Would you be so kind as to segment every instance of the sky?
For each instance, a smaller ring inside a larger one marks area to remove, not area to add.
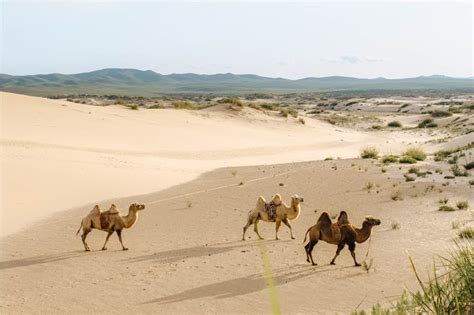
[[[132,68],[155,71],[163,74],[188,72],[206,74],[220,73],[255,74],[272,77],[297,78],[339,75],[366,78],[384,77],[397,78],[437,74],[459,77],[473,76],[473,9],[471,1],[428,2],[399,1],[343,2],[330,1],[302,2],[197,1],[193,2],[123,1],[16,1],[0,0],[1,21],[0,62],[0,73],[19,75],[47,73],[79,73],[105,68]]]

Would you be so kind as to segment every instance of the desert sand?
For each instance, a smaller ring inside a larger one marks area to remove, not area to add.
[[[378,161],[355,159],[362,147],[375,144],[382,153],[398,153],[409,145],[435,146],[424,144],[431,136],[409,132],[360,132],[309,119],[304,126],[289,119],[271,117],[246,108],[238,113],[219,108],[197,111],[157,110],[132,110],[118,106],[97,107],[39,98],[1,93],[2,125],[2,227],[0,273],[0,312],[6,314],[29,313],[257,313],[348,313],[357,308],[369,308],[376,302],[387,304],[400,296],[404,289],[418,289],[408,259],[411,255],[422,275],[431,270],[435,254],[447,255],[457,237],[451,223],[468,224],[473,220],[469,211],[439,212],[437,201],[442,197],[474,203],[468,178],[455,178],[446,186],[442,175],[434,172],[439,167],[447,175],[449,164],[434,165],[430,160],[416,165],[433,174],[406,183],[403,175],[410,166],[397,164],[386,166],[383,173]],[[347,211],[352,222],[359,226],[366,214],[382,219],[370,241],[356,246],[358,260],[373,263],[369,271],[354,266],[347,248],[342,252],[335,266],[328,265],[336,247],[320,242],[313,253],[318,266],[307,264],[302,242],[306,229],[315,223],[322,210],[336,216],[341,209]],[[94,230],[87,239],[92,252],[85,252],[80,237],[75,235],[81,220],[96,203],[106,209],[113,201],[124,214],[131,202],[146,204],[134,228],[124,231],[124,244],[131,249],[123,252],[115,235],[110,239],[107,252],[101,249],[106,233]],[[297,239],[292,241],[285,225],[280,228],[280,241],[274,241],[274,224],[261,222],[259,228],[266,241],[257,241],[252,228],[247,233],[247,241],[240,240],[247,213],[261,194],[268,199],[277,191],[287,203],[293,194],[303,195],[302,214],[292,225]],[[393,201],[391,195],[398,191],[403,200]],[[317,161],[330,156],[335,160]]]
[[[334,126],[315,120],[309,120],[305,126],[285,119],[272,117],[248,108],[241,112],[230,111],[220,107],[196,111],[166,109],[134,111],[122,106],[93,106],[1,92],[0,101],[2,119],[1,136],[2,172],[2,201],[1,236],[13,233],[33,222],[56,212],[109,199],[153,192],[194,179],[203,173],[220,167],[282,163],[323,159],[330,156],[344,158],[357,157],[362,146],[375,145],[383,152],[398,153],[410,143],[420,143],[428,137],[409,133],[385,133],[369,134]]]

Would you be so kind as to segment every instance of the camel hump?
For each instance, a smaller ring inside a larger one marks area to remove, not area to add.
[[[99,205],[95,205],[93,209],[91,210],[89,214],[100,214],[101,211]]]
[[[265,198],[263,196],[259,196],[256,204],[256,208],[259,209],[264,209],[266,202]]]
[[[317,223],[319,223],[325,225],[331,225],[332,223],[332,222],[327,212],[323,212],[318,219]]]
[[[120,213],[119,212],[117,209],[115,204],[112,204],[109,210],[108,209],[108,213],[111,215]]]
[[[349,224],[349,221],[347,213],[345,211],[341,211],[338,217],[337,222],[339,226],[346,224]]]
[[[272,198],[271,202],[277,205],[278,205],[282,202],[281,195],[277,193],[278,194],[275,194]]]

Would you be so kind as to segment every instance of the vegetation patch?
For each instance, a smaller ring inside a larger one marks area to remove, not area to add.
[[[393,128],[398,128],[402,127],[402,126],[401,122],[397,121],[392,121],[388,123],[387,126]]]
[[[466,227],[464,228],[458,232],[458,236],[461,238],[469,239],[473,239],[474,237],[474,228],[472,227]],[[471,265],[471,268],[474,268],[473,265]],[[471,272],[472,274],[472,271]]]
[[[382,160],[383,163],[386,164],[394,163],[398,162],[398,157],[394,155],[387,155],[389,156],[384,156]]]
[[[431,119],[425,119],[421,122],[418,124],[418,128],[434,128],[438,126],[434,121],[434,120],[430,118]]]
[[[468,201],[459,201],[456,203],[456,207],[461,210],[465,210],[469,208],[469,204]]]
[[[404,156],[399,159],[399,163],[406,164],[413,164],[417,163],[417,160],[409,156]]]
[[[453,113],[449,111],[440,110],[436,110],[431,113],[431,115],[432,117],[437,118],[444,117],[448,117],[453,115]]]
[[[364,159],[377,159],[378,157],[378,150],[374,147],[369,146],[362,149],[360,153],[360,157]]]
[[[426,159],[427,155],[422,149],[418,148],[409,148],[404,154],[405,156],[410,157],[418,161],[422,161]]]
[[[175,109],[188,110],[193,110],[197,108],[191,103],[186,101],[176,101],[172,103],[172,104]]]

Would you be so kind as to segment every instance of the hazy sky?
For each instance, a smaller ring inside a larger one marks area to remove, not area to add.
[[[292,2],[178,2],[58,1],[54,2],[38,1],[33,2],[1,0],[1,72],[10,74],[65,73],[77,73],[109,67],[147,69],[162,73],[252,73],[273,77],[298,78],[312,76],[342,75],[372,78],[382,76],[390,78],[437,74],[456,76],[473,76],[473,10],[471,2],[342,2],[327,1],[310,3]]]

